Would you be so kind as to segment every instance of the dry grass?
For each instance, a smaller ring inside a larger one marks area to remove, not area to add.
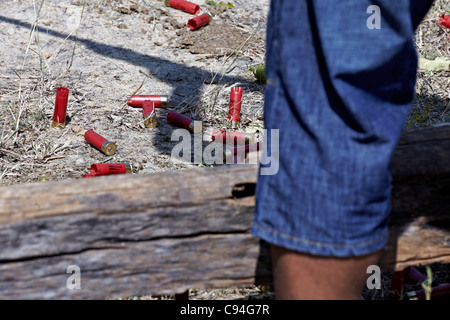
[[[54,93],[63,78],[69,74],[73,59],[76,58],[76,45],[65,40],[61,40],[57,50],[49,52],[42,48],[39,41],[41,10],[45,1],[33,1],[35,7],[36,17],[29,35],[28,44],[24,49],[26,53],[22,66],[11,66],[9,74],[0,77],[0,129],[0,183],[6,185],[28,181],[3,178],[21,176],[21,168],[28,168],[38,159],[43,160],[62,155],[63,150],[70,147],[69,140],[49,130],[51,111],[49,107],[54,104]],[[264,63],[264,38],[263,33],[264,23],[250,31],[250,36],[240,47],[219,59],[217,63],[221,71],[212,73],[212,82],[204,85],[201,97],[191,97],[199,100],[199,104],[194,106],[187,101],[178,111],[191,111],[191,115],[204,120],[205,127],[211,126],[225,128],[229,123],[225,121],[228,109],[230,87],[243,85],[239,83],[225,83],[222,77],[233,70],[238,60],[246,60],[249,66]],[[449,105],[450,101],[450,71],[432,72],[419,71],[414,103],[406,125],[408,128],[434,125],[450,121]],[[441,56],[450,56],[450,30],[440,27],[437,23],[439,16],[449,8],[449,0],[437,0],[434,6],[419,28],[416,38],[417,49],[420,55],[429,59]],[[255,84],[246,84],[243,104],[244,110],[241,130],[254,131],[263,128],[263,109],[264,85]],[[58,54],[69,49],[73,53],[68,68],[61,68],[58,64]],[[70,35],[76,34],[79,28],[74,28]],[[253,77],[249,70],[246,76]]]
[[[243,86],[245,92],[242,103],[245,109],[242,113],[241,124],[241,129],[252,132],[263,128],[263,108],[264,86],[256,83],[243,85],[242,83],[224,83],[224,76],[230,73],[236,66],[237,60],[246,61],[251,61],[247,67],[248,71],[244,76],[251,78],[250,66],[256,64],[264,64],[265,46],[265,42],[263,34],[265,24],[261,23],[252,30],[245,30],[249,34],[248,38],[244,41],[236,48],[229,51],[218,63],[220,66],[219,71],[213,72],[210,83],[205,88],[200,102],[202,111],[200,115],[204,122],[205,126],[209,126],[222,129],[230,129],[230,122],[223,119],[227,119],[229,104],[229,95],[232,87]]]
[[[416,88],[416,94],[412,109],[407,124],[407,128],[429,126],[450,122],[450,70],[437,72],[432,72],[419,70]],[[425,58],[432,60],[438,57],[450,57],[450,29],[438,25],[438,20],[443,13],[450,14],[450,1],[446,0],[437,0],[432,8],[419,27],[416,33],[416,45],[419,55]]]
[[[66,41],[70,36],[78,33],[82,15],[78,24],[65,39],[61,41],[56,51],[47,52],[42,48],[40,40],[40,20],[43,14],[42,10],[45,4],[45,0],[38,1],[33,0],[35,19],[30,30],[23,61],[22,66],[10,66],[10,70],[14,74],[0,79],[4,81],[0,87],[0,126],[1,130],[0,137],[0,185],[10,185],[16,183],[21,183],[35,180],[36,176],[43,175],[38,181],[46,181],[45,175],[49,167],[39,165],[50,160],[59,159],[64,157],[61,152],[71,147],[72,138],[66,136],[67,132],[60,135],[50,129],[51,118],[53,114],[49,110],[48,106],[54,104],[54,93],[64,77],[69,73],[76,53],[76,43]],[[72,54],[67,66],[62,68],[55,62],[60,52],[71,48]],[[10,176],[12,179],[3,179]],[[30,176],[30,181],[25,177]]]
[[[72,59],[76,57],[75,45],[62,39],[56,51],[46,52],[40,45],[39,39],[41,10],[45,1],[33,1],[36,16],[28,41],[25,58],[22,66],[10,66],[8,74],[0,77],[0,184],[7,185],[35,180],[36,174],[43,182],[47,173],[54,170],[45,164],[64,155],[64,151],[72,147],[71,133],[62,135],[50,130],[51,114],[48,107],[54,105],[54,93],[63,78],[69,74],[71,65],[61,70],[57,63],[57,57],[64,50],[73,50]],[[238,59],[252,60],[254,64],[264,63],[264,40],[260,26],[239,48],[219,61],[222,65],[222,71],[213,74],[214,81],[204,87],[199,106],[195,106],[192,112],[205,120],[206,125],[226,128],[226,124],[223,120],[227,114],[229,89],[239,83],[223,83],[222,76],[228,74],[234,67]],[[406,127],[418,127],[434,125],[450,121],[450,71],[436,73],[419,71],[414,103]],[[420,55],[430,59],[440,56],[450,57],[450,30],[440,27],[437,22],[441,13],[450,13],[450,0],[436,0],[434,6],[419,28],[416,37],[417,48]],[[190,289],[190,299],[273,299],[273,294],[268,287],[250,287],[207,290]],[[251,131],[262,128],[264,86],[256,84],[249,86],[244,102],[246,113],[242,122],[242,128]],[[391,274],[385,272],[383,282],[383,290],[363,293],[366,299],[385,299]],[[448,267],[433,265],[432,269],[436,277],[436,282],[441,284],[450,281]],[[152,299],[152,297],[134,297],[138,299]],[[27,178],[33,172],[35,178]],[[174,299],[172,295],[164,299]],[[71,34],[76,34],[76,27]]]

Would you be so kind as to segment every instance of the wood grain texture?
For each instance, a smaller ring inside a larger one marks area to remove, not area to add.
[[[257,166],[239,165],[174,171],[145,175],[125,175],[14,186],[0,189],[0,299],[98,299],[136,295],[181,293],[190,288],[229,287],[271,282],[271,269],[268,245],[251,236],[249,232],[254,215],[254,189],[257,182]],[[389,242],[386,246],[382,261],[383,266],[398,270],[410,265],[428,264],[433,262],[450,263],[450,126],[405,132],[392,160],[394,180]],[[70,290],[66,287],[67,269],[71,264],[81,267],[81,290]]]
[[[258,267],[257,262],[260,256],[268,261],[268,251],[261,250],[256,239],[247,234],[236,234],[232,236],[226,235],[204,235],[185,238],[129,242],[119,242],[94,249],[21,261],[0,264],[0,299],[22,298],[29,299],[96,299],[126,297],[140,295],[181,293],[191,288],[202,287],[226,287],[247,285],[260,281],[266,282],[270,280],[270,270]],[[69,265],[78,265],[81,270],[81,290],[67,290],[66,283],[69,276],[66,271]]]
[[[402,270],[408,266],[423,265],[434,263],[450,263],[450,126],[432,127],[406,131],[400,140],[392,159],[391,166],[393,177],[393,184],[390,223],[390,236],[382,261],[383,266],[396,270]]]

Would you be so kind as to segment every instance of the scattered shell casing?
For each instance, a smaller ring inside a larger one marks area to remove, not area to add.
[[[109,156],[110,156],[116,153],[117,149],[117,145],[113,142],[109,141],[92,130],[87,130],[84,136],[87,142],[88,142],[92,145],[99,150],[100,150],[105,154]]]
[[[193,120],[185,116],[174,111],[170,111],[167,116],[167,120],[171,123],[177,126],[188,130],[192,133],[198,133],[202,131],[202,122]]]
[[[156,128],[158,123],[158,119],[157,119],[155,111],[154,102],[150,100],[148,100],[143,102],[143,106],[142,106],[144,117],[144,123],[145,127],[150,128]]]
[[[212,21],[212,16],[208,13],[204,13],[200,15],[199,15],[194,18],[190,19],[187,24],[190,29],[192,30],[196,30],[203,26],[207,25],[208,24]]]
[[[194,3],[183,0],[165,0],[164,3],[167,7],[171,7],[194,15],[198,14],[200,10],[200,6]]]
[[[236,158],[236,157],[240,158],[243,154],[245,156],[251,151],[259,151],[260,149],[260,142],[255,143],[239,146],[229,149],[224,150],[223,155],[224,164],[225,163],[229,163],[229,159],[233,159],[233,164]]]
[[[90,173],[82,176],[84,178],[99,176],[109,175],[116,174],[131,174],[132,172],[132,168],[129,162],[124,162],[124,163],[102,164],[103,163],[96,164],[92,164],[90,169]]]
[[[214,129],[211,137],[212,141],[227,143],[227,141],[232,140],[235,145],[239,145],[248,144],[255,142],[256,138],[255,134],[254,133],[250,133],[231,131],[224,130]]]
[[[52,124],[52,127],[60,129],[64,129],[65,127],[66,116],[67,108],[68,101],[69,91],[68,89],[63,87],[59,87],[56,93],[55,106]]]
[[[439,24],[447,28],[450,28],[450,16],[443,14],[440,19],[439,22]]]
[[[154,106],[158,108],[161,107],[167,107],[168,105],[168,96],[166,95],[133,95],[135,96],[128,95],[127,98],[127,102],[128,106],[135,107],[142,107],[144,102],[149,100],[153,102],[154,102]]]
[[[239,87],[233,87],[232,89],[231,87],[230,97],[229,110],[228,119],[231,120],[232,125],[232,129],[234,129],[238,128],[240,121],[241,108],[243,92],[243,89]]]

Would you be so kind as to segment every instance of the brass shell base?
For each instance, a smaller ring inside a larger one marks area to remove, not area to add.
[[[123,163],[125,164],[126,168],[126,174],[131,174],[132,172],[132,168],[130,163],[128,162]]]
[[[113,142],[108,141],[103,144],[101,149],[106,155],[110,156],[115,154],[117,150],[117,145]]]
[[[60,129],[64,129],[65,127],[65,123],[59,123],[55,121],[52,121],[52,127],[55,128]]]
[[[168,95],[161,95],[160,98],[161,107],[167,107],[168,105],[168,97],[169,99]]]
[[[158,123],[158,120],[156,116],[148,116],[144,121],[144,123],[145,127],[150,128],[156,128]]]
[[[202,122],[203,121],[192,121],[189,126],[189,131],[194,134],[197,133],[201,133],[203,129]]]

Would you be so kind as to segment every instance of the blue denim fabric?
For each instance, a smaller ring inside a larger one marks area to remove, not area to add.
[[[279,129],[280,167],[276,175],[259,175],[256,193],[256,212],[252,234],[276,245],[297,251],[317,255],[341,257],[364,255],[381,249],[387,241],[391,186],[390,161],[411,105],[416,80],[417,56],[413,42],[414,31],[432,4],[432,0],[274,0],[271,4],[267,33],[267,79],[265,106],[265,125],[267,129]],[[368,29],[367,22],[373,13],[366,13],[370,5],[377,5],[381,10],[381,29]]]

